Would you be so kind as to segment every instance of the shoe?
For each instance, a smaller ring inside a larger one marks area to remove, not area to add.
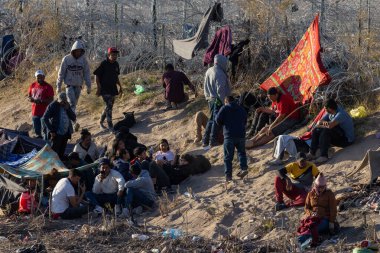
[[[320,156],[319,158],[315,160],[315,163],[320,164],[324,163],[328,161],[328,157]]]
[[[101,122],[99,123],[100,127],[101,130],[105,130],[108,128],[105,127],[103,122]]]
[[[202,145],[204,150],[207,151],[211,149],[211,146],[207,145],[207,146]]]
[[[275,206],[275,211],[279,211],[287,208],[287,205],[283,202],[277,202]]]
[[[268,165],[275,165],[273,166],[282,165],[284,163],[280,158],[275,158],[277,159],[268,162]]]
[[[167,106],[165,109],[165,111],[172,110],[174,108],[171,106]]]
[[[226,175],[226,181],[227,183],[232,181],[232,175]]]
[[[74,125],[74,131],[77,132],[79,131],[80,125],[80,124],[76,122]]]
[[[309,152],[306,156],[307,160],[309,160],[310,161],[315,159],[317,157],[315,155]]]
[[[248,174],[248,170],[240,170],[237,174],[238,178],[239,176],[241,180],[242,179]]]
[[[119,205],[115,205],[115,209],[114,207],[115,213],[116,215],[120,215],[122,211],[121,206]]]
[[[120,213],[119,218],[126,218],[126,219],[130,217],[130,213],[128,208],[123,208],[121,214]]]
[[[197,143],[201,141],[201,139],[199,138],[195,138],[197,139],[194,139],[193,143]]]
[[[311,237],[309,238],[304,242],[301,244],[300,245],[301,250],[303,251],[310,246],[312,242],[312,238]]]
[[[143,211],[143,210],[142,206],[139,206],[135,208],[132,210],[133,215],[134,214],[140,215]]]
[[[97,214],[98,215],[102,214],[103,212],[103,208],[102,207],[97,205],[93,211],[93,213]]]

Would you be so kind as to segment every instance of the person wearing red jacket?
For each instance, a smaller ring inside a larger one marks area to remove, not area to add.
[[[28,99],[32,104],[32,120],[33,124],[34,132],[37,138],[42,138],[43,130],[42,116],[43,116],[45,112],[48,105],[53,101],[54,95],[54,91],[51,85],[45,82],[45,73],[41,70],[37,70],[35,73],[36,81],[31,84],[28,90]]]

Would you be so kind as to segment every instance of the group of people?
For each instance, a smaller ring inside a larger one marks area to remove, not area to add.
[[[28,98],[32,105],[32,119],[34,132],[37,138],[43,138],[48,142],[50,142],[53,149],[63,159],[66,146],[73,132],[78,130],[80,126],[77,120],[77,106],[84,82],[87,88],[87,94],[91,93],[91,77],[89,64],[85,56],[85,51],[83,43],[78,40],[73,45],[70,53],[63,58],[59,71],[56,86],[57,99],[54,101],[54,91],[52,86],[45,81],[45,73],[41,70],[36,70],[35,75],[36,81],[31,84],[28,90]],[[101,96],[105,104],[105,108],[101,115],[99,125],[104,130],[108,128],[103,124],[106,119],[109,130],[113,132],[112,113],[115,96],[122,93],[122,87],[119,79],[120,69],[119,65],[117,61],[118,51],[115,47],[108,48],[107,59],[101,62],[93,73],[96,77],[97,90],[96,95]],[[65,92],[61,92],[63,83],[65,86]]]
[[[196,142],[202,141],[203,148],[208,149],[223,143],[225,175],[226,183],[233,179],[233,159],[236,148],[240,167],[237,176],[243,179],[248,173],[246,149],[258,147],[276,138],[275,160],[272,164],[281,164],[286,150],[294,160],[278,171],[275,181],[276,210],[281,210],[287,207],[305,205],[306,213],[318,224],[318,232],[331,228],[336,219],[336,206],[334,194],[326,188],[326,179],[311,160],[319,164],[328,160],[328,150],[331,145],[345,147],[353,143],[355,137],[352,119],[346,111],[331,98],[324,105],[326,112],[310,131],[308,140],[282,135],[303,120],[296,102],[279,88],[273,87],[267,91],[266,97],[256,98],[249,102],[249,98],[252,94],[244,93],[238,100],[232,96],[227,71],[227,57],[217,54],[214,59],[214,65],[207,70],[204,81],[204,95],[208,103],[209,117],[201,112],[197,113],[195,121],[197,125]],[[52,211],[55,216],[69,219],[79,217],[90,210],[102,213],[107,202],[115,207],[115,213],[128,218],[135,207],[153,208],[155,204],[157,194],[163,190],[171,192],[171,184],[178,184],[190,175],[207,171],[212,166],[205,157],[186,154],[181,157],[171,151],[167,140],[163,139],[159,144],[159,150],[154,154],[137,142],[137,138],[127,130],[118,134],[108,155],[99,160],[100,170],[94,174],[93,184],[81,183],[82,172],[72,167],[67,178],[60,179],[54,187],[52,194]],[[87,93],[91,93],[91,83],[89,66],[84,56],[84,48],[82,42],[76,41],[73,46],[70,54],[63,59],[57,79],[57,100],[53,101],[54,95],[53,87],[45,82],[45,75],[40,69],[35,73],[36,81],[29,88],[29,99],[32,103],[33,126],[36,136],[51,141],[52,147],[63,159],[67,142],[74,130],[78,125],[76,115],[76,107],[84,81],[87,87]],[[94,72],[97,86],[97,95],[103,98],[105,106],[98,125],[103,129],[108,129],[104,125],[105,119],[109,130],[113,131],[112,112],[115,96],[122,94],[122,89],[119,78],[120,68],[117,62],[117,48],[109,48],[107,57]],[[184,85],[188,85],[197,96],[196,90],[185,74],[175,70],[173,64],[168,64],[162,77],[168,109],[174,109],[188,98],[184,91]],[[91,139],[91,135],[87,130],[83,130],[80,142],[75,146],[73,158],[91,164],[101,156]],[[66,92],[60,92],[63,82],[66,86]],[[89,206],[81,204],[83,199],[87,199]],[[248,117],[251,112],[254,119],[249,123]],[[285,204],[283,194],[291,201]],[[308,240],[307,235],[300,238],[302,242]],[[248,123],[251,130],[246,134]],[[201,131],[202,126],[205,130],[202,137]],[[306,146],[306,153],[300,152]],[[321,156],[316,157],[318,149]]]

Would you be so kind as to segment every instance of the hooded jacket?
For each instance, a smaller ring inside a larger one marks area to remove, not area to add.
[[[217,124],[223,126],[223,134],[225,139],[232,138],[245,138],[245,128],[247,120],[247,114],[244,108],[234,101],[223,106],[220,110],[216,118]]]
[[[89,65],[87,60],[84,55],[85,51],[83,43],[78,40],[72,46],[70,54],[66,55],[62,60],[62,62],[59,71],[56,86],[57,84],[57,94],[61,91],[62,82],[68,86],[82,86],[84,81],[85,81],[87,88],[90,89],[91,87],[91,75]],[[71,52],[77,49],[83,50],[80,57],[76,59]]]
[[[136,179],[128,181],[125,184],[125,188],[136,188],[147,194],[153,201],[155,198],[156,193],[155,192],[153,183],[149,173],[149,171],[143,169],[140,174]]]
[[[217,54],[214,58],[214,66],[210,68],[206,71],[204,83],[204,93],[206,100],[211,101],[212,99],[219,98],[223,102],[226,96],[230,95],[230,90],[229,83],[227,75],[227,59],[225,56]]]

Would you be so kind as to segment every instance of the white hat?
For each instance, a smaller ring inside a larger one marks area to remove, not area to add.
[[[35,73],[35,77],[37,77],[39,75],[45,76],[44,72],[41,70],[37,70]]]

